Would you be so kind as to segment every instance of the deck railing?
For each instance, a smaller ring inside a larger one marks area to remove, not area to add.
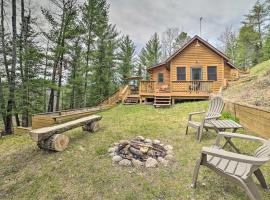
[[[147,94],[155,93],[156,85],[156,81],[141,81],[140,84],[140,93],[149,93]]]
[[[172,92],[179,92],[196,93],[211,93],[212,91],[213,81],[172,81],[172,87],[171,85]]]

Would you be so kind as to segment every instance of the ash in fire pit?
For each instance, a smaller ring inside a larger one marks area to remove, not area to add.
[[[158,140],[145,139],[141,136],[137,136],[137,137],[131,140],[122,140],[114,144],[114,147],[110,147],[108,151],[112,157],[113,162],[118,164],[122,166],[147,167],[147,168],[156,167],[160,164],[167,166],[169,161],[173,158],[173,147],[170,145],[164,145]]]

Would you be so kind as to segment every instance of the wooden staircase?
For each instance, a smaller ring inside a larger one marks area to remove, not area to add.
[[[159,107],[170,107],[171,105],[171,97],[169,96],[155,96],[154,103],[153,105],[157,108],[157,107],[161,108]]]
[[[136,96],[130,95],[126,97],[123,102],[124,105],[132,105],[140,103],[139,102],[139,98],[136,94]]]

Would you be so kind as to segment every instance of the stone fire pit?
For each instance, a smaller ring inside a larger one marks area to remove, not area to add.
[[[109,148],[108,152],[112,158],[113,163],[117,163],[121,166],[132,166],[138,168],[143,167],[150,168],[157,167],[160,165],[166,166],[170,163],[168,162],[173,159],[173,148],[171,145],[167,145],[163,144],[158,140],[145,139],[145,138],[141,136],[137,136],[137,137],[131,140],[122,140],[114,144],[114,146]]]

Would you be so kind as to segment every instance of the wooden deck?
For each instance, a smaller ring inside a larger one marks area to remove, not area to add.
[[[209,97],[213,91],[213,82],[211,81],[174,81],[170,83],[171,85],[167,87],[165,91],[158,88],[158,83],[157,85],[155,81],[142,81],[140,87],[139,95],[143,98],[147,98],[162,97],[160,96],[166,97],[170,97],[180,99],[205,99],[209,98]]]

